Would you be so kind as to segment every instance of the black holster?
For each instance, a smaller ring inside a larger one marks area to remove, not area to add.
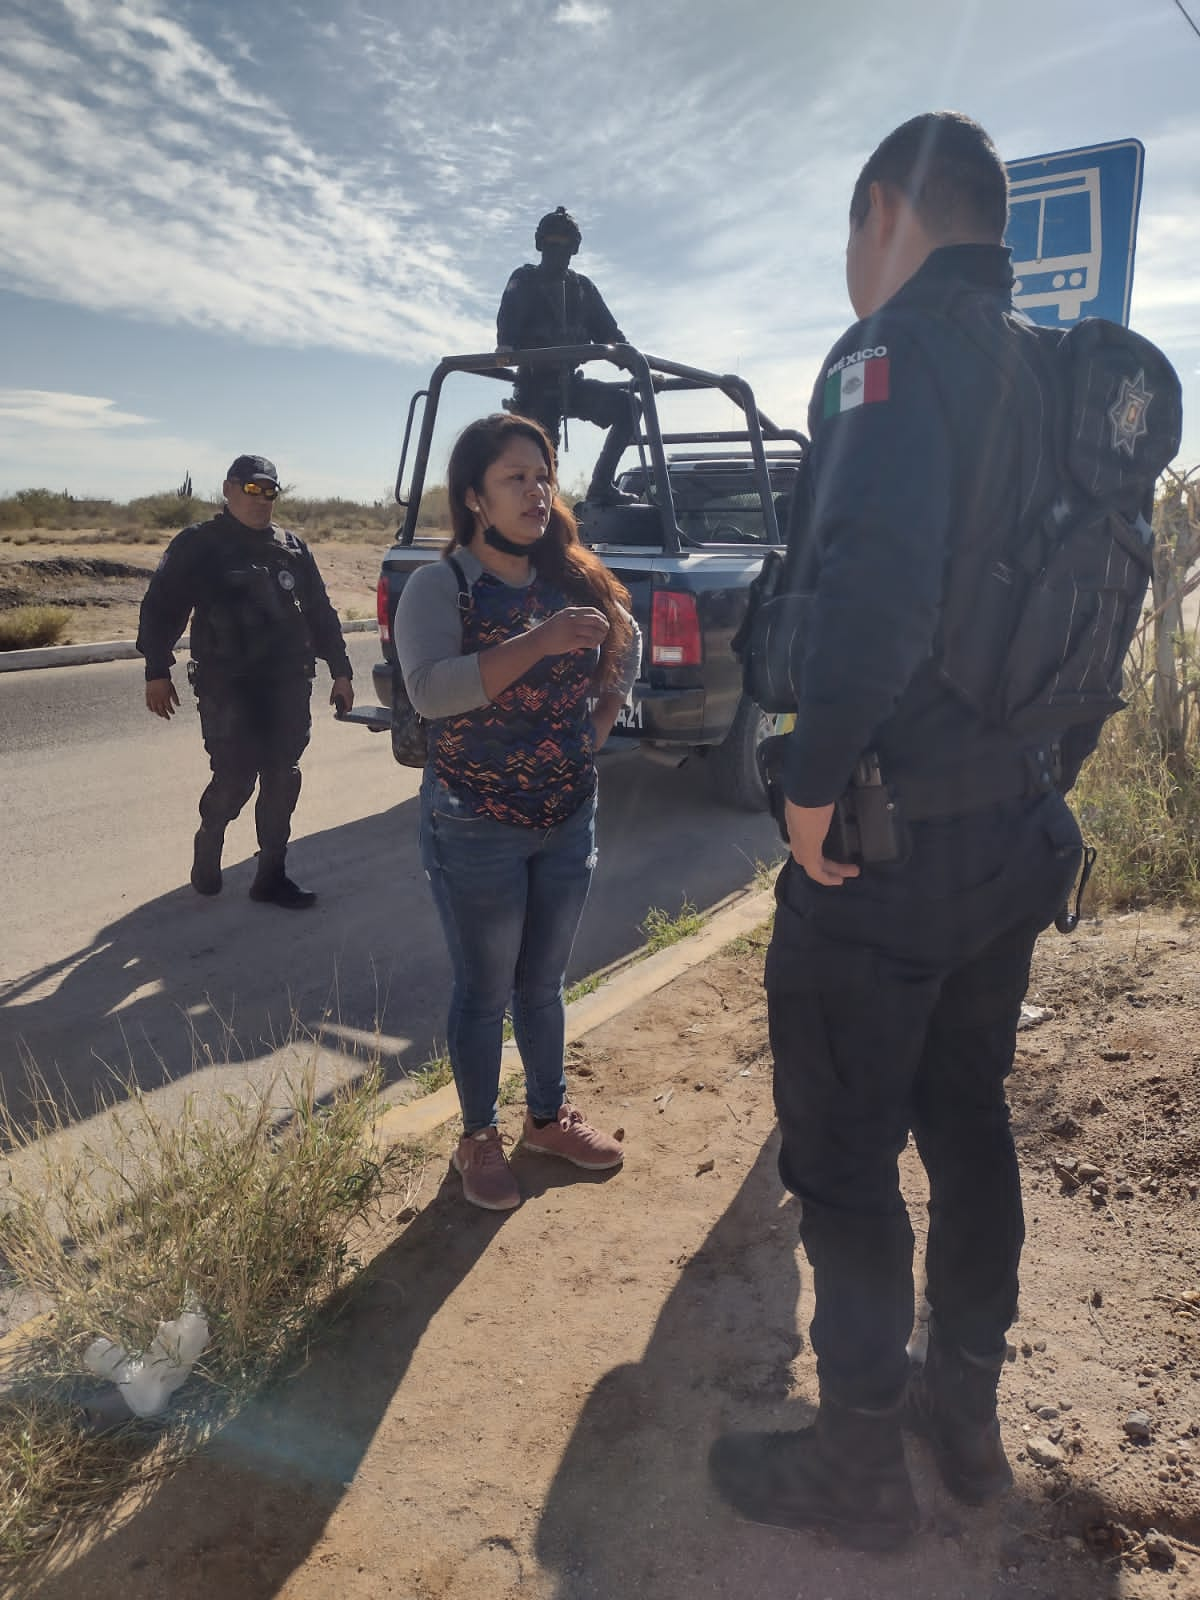
[[[824,847],[825,854],[832,860],[865,865],[895,863],[907,855],[906,832],[896,799],[882,778],[877,757],[870,751],[857,764],[849,786],[834,804],[834,813]],[[757,748],[756,759],[770,807],[784,842],[789,843],[786,819],[786,799],[782,778],[784,750],[788,734],[765,739]]]
[[[877,756],[869,751],[857,764],[848,787],[835,803],[833,819],[825,843],[825,853],[830,859],[867,865],[892,863],[902,860],[907,853],[905,830],[896,799],[881,775]]]

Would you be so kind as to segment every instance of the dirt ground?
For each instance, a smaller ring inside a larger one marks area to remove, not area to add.
[[[21,1600],[468,1600],[676,1600],[753,1595],[760,1600],[1076,1600],[1200,1597],[1200,987],[1200,934],[1179,918],[1127,916],[1042,941],[1011,1090],[1029,1221],[1021,1312],[1002,1389],[1002,1422],[1016,1474],[1016,1491],[1000,1507],[967,1511],[945,1495],[920,1444],[909,1449],[925,1527],[909,1551],[885,1558],[847,1553],[820,1538],[740,1524],[708,1492],[703,1464],[710,1440],[725,1427],[802,1425],[815,1401],[810,1274],[797,1246],[795,1209],[776,1179],[760,945],[744,940],[594,1032],[571,1051],[574,1095],[603,1125],[624,1127],[625,1169],[590,1178],[526,1153],[513,1159],[526,1202],[505,1217],[469,1210],[447,1165],[452,1128],[433,1151],[417,1206],[387,1215],[377,1255],[323,1332],[304,1367],[241,1417],[173,1479],[97,1538],[58,1556],[56,1572],[22,1575]],[[903,1176],[918,1232],[924,1219],[921,1169],[909,1150]],[[507,1134],[520,1128],[516,1104],[501,1113]]]
[[[0,609],[33,604],[66,607],[71,619],[60,643],[88,643],[135,638],[140,604],[152,572],[171,535],[168,531],[152,543],[107,541],[92,530],[46,535],[28,543],[0,542]],[[319,541],[312,546],[332,601],[343,621],[375,618],[375,590],[385,539],[360,542]]]

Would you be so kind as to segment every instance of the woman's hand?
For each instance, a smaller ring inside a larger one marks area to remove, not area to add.
[[[566,607],[536,626],[480,653],[479,662],[482,685],[490,701],[494,699],[544,658],[584,649],[594,649],[602,643],[609,629],[607,617],[595,607]]]
[[[557,655],[581,649],[594,649],[602,644],[609,630],[609,623],[603,612],[594,607],[577,606],[564,608],[531,630],[541,646],[543,655]]]

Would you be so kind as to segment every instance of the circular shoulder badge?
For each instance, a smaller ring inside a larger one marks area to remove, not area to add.
[[[290,592],[294,590],[296,582],[294,574],[287,568],[279,569],[277,580],[280,587],[285,591]]]

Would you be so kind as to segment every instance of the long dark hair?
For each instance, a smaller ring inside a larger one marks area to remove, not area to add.
[[[621,660],[633,635],[627,613],[631,603],[628,591],[579,539],[575,517],[557,492],[555,452],[547,433],[535,420],[509,413],[495,413],[469,424],[458,437],[448,463],[447,476],[452,535],[444,554],[469,546],[477,530],[475,515],[467,506],[467,491],[482,495],[484,474],[514,439],[525,438],[537,445],[548,465],[554,492],[545,536],[529,554],[536,576],[561,588],[575,604],[594,606],[605,614],[609,624],[593,682],[602,689],[616,680]]]

